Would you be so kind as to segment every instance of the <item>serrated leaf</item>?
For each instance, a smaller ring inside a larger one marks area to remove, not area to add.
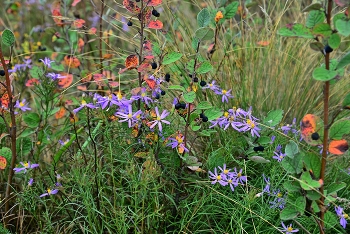
[[[10,47],[14,45],[15,41],[15,37],[12,31],[8,29],[5,29],[2,33],[1,35],[2,39],[2,43],[5,45]]]
[[[183,97],[185,101],[185,102],[190,103],[194,102],[194,101],[196,97],[196,93],[193,91],[190,92],[185,94],[184,93]]]
[[[164,58],[162,62],[163,66],[164,65],[170,64],[180,59],[183,55],[180,53],[176,52],[172,52],[164,56]]]
[[[285,149],[285,155],[286,153],[287,157],[292,158],[294,158],[295,155],[298,154],[299,151],[298,146],[294,141],[290,140]]]
[[[170,86],[166,89],[171,90],[180,90],[178,91],[186,92],[186,90],[183,86],[179,85],[172,85]]]
[[[339,74],[337,73],[339,72],[335,71],[328,70],[322,67],[316,67],[318,68],[314,69],[313,74],[312,74],[314,79],[316,80],[323,81],[328,81],[333,79]]]
[[[312,39],[314,37],[311,33],[310,29],[306,28],[304,25],[300,24],[295,24],[290,27],[285,27],[281,28],[278,32],[279,35],[289,37],[299,37]]]
[[[333,33],[328,40],[328,44],[332,49],[336,49],[340,46],[341,40],[341,38],[337,33]]]
[[[199,74],[203,74],[208,72],[212,70],[213,68],[213,67],[209,61],[206,61],[204,62],[197,68],[196,73]]]
[[[349,36],[350,34],[350,21],[347,19],[338,19],[335,24],[336,26],[337,31],[338,29],[339,34],[340,34],[345,37]]]
[[[209,25],[211,17],[210,18],[210,13],[208,9],[206,8],[203,9],[198,13],[197,18],[197,22],[200,28],[201,27],[205,27]]]
[[[248,158],[250,159],[250,160],[257,163],[261,163],[265,164],[266,163],[270,163],[270,160],[268,160],[260,156],[252,156]]]
[[[318,24],[313,28],[312,33],[315,35],[330,36],[332,34],[332,30],[329,24],[325,23],[320,23]]]
[[[309,12],[306,22],[306,27],[311,28],[312,28],[319,23],[320,23],[324,22],[325,18],[325,15],[323,11],[317,10],[313,10]]]
[[[216,107],[209,109],[204,112],[205,116],[207,116],[208,120],[211,121],[209,120],[214,120],[222,116],[223,115],[223,111],[220,109]]]
[[[209,40],[213,39],[214,37],[214,30],[211,28],[207,27],[204,27],[197,29],[195,33],[195,37],[199,39],[200,41]]]
[[[347,53],[347,54],[340,59],[338,64],[337,65],[336,69],[340,69],[345,67],[346,66],[350,64],[350,52]]]
[[[40,120],[40,116],[36,113],[28,113],[23,116],[23,120],[29,127],[34,128],[38,127]]]
[[[277,125],[278,124],[279,124],[283,117],[283,110],[272,110],[274,111],[270,111],[267,116],[264,120],[263,122],[264,124],[269,126],[272,127]]]
[[[239,4],[240,3],[236,1],[229,4],[229,5],[225,7],[225,12],[224,17],[225,19],[229,19],[233,17],[234,17],[237,12]]]
[[[332,124],[331,128],[330,129],[330,136],[329,134],[330,139],[339,140],[341,140],[343,137],[343,135],[348,134],[350,133],[350,120],[346,119],[341,119],[343,120],[339,120]]]
[[[196,107],[196,109],[203,110],[212,108],[212,106],[210,102],[206,101],[203,101],[199,103]]]
[[[0,156],[2,156],[9,162],[11,162],[12,156],[12,152],[10,148],[6,147],[2,147],[0,150]]]

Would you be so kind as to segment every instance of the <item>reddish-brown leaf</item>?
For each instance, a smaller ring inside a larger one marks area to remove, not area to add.
[[[71,74],[66,73],[62,73],[60,74],[63,78],[58,79],[58,84],[59,88],[63,89],[66,88],[67,88],[72,84],[73,80],[73,75]]]
[[[29,79],[26,83],[25,85],[28,87],[32,87],[36,84],[39,84],[41,82],[37,79],[33,78],[34,79]]]
[[[162,22],[158,20],[153,20],[155,21],[150,21],[147,26],[148,28],[155,29],[161,29],[163,28],[163,24]]]
[[[6,158],[2,156],[0,156],[0,170],[4,170],[6,168],[7,162]]]
[[[337,155],[341,155],[345,153],[348,149],[349,148],[348,143],[346,140],[342,139],[343,140],[333,140],[330,142],[328,151],[333,154]]]
[[[78,58],[74,56],[72,56],[68,55],[64,57],[64,61],[65,65],[70,67],[71,68],[75,68],[79,67],[81,63],[80,62]]]
[[[64,107],[60,107],[60,110],[59,111],[55,113],[55,117],[56,119],[60,119],[64,117],[66,113],[66,109]]]
[[[141,10],[137,5],[135,2],[128,0],[123,0],[123,4],[126,9],[130,12],[134,14],[137,14],[141,12]]]
[[[133,54],[135,55],[130,55],[126,58],[125,63],[125,67],[128,69],[132,69],[136,68],[139,64],[139,60],[137,55]]]
[[[161,4],[162,2],[162,0],[143,0],[147,5],[148,6],[157,6]]]

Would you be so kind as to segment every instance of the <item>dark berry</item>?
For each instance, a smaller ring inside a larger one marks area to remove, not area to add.
[[[203,118],[205,115],[202,113],[200,113],[200,118]]]
[[[5,71],[4,70],[0,70],[0,76],[5,76]]]
[[[330,53],[334,50],[328,45],[327,44],[324,48],[324,53],[327,54],[325,53]]]
[[[157,93],[155,97],[157,99],[161,98],[160,97],[159,93]]]
[[[162,94],[164,96],[166,93],[163,89],[161,92],[161,96]]]
[[[208,122],[208,117],[207,116],[203,116],[202,119],[203,122]]]
[[[262,146],[259,146],[255,147],[252,149],[256,152],[260,151],[264,151],[264,147]]]
[[[181,103],[177,103],[176,105],[175,103],[175,109],[177,109],[177,110],[181,108]]]
[[[193,82],[197,83],[199,81],[198,77],[194,77],[196,78],[193,78]]]
[[[207,84],[206,81],[201,81],[200,84],[201,87],[203,87]]]
[[[140,2],[140,0],[136,0],[136,2]]]
[[[165,75],[165,79],[168,83],[170,80],[170,74],[166,73]]]
[[[313,132],[311,136],[312,140],[318,140],[320,137],[318,133],[316,132],[314,132],[314,134]]]
[[[153,9],[152,11],[152,15],[156,16],[154,17],[159,17],[160,15],[160,14],[157,10]]]
[[[127,24],[128,26],[132,26],[134,24],[130,21],[128,21]]]
[[[192,78],[192,74],[189,74],[189,77]]]
[[[186,108],[186,103],[181,103],[181,108],[184,109]]]
[[[43,47],[39,49],[42,51],[46,51],[46,47]]]
[[[156,69],[157,68],[157,64],[158,63],[154,62],[151,64],[152,68],[152,69]]]

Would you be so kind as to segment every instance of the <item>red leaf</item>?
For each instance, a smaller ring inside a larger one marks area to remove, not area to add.
[[[73,80],[73,75],[71,74],[65,73],[61,73],[60,75],[64,78],[59,78],[58,80],[58,84],[59,88],[63,89],[66,88],[67,88],[72,84]]]
[[[153,20],[155,21],[150,21],[148,25],[147,26],[148,28],[155,29],[161,29],[163,28],[163,24],[162,22],[158,20]]]
[[[51,6],[51,11],[53,18],[53,19],[57,26],[63,26],[64,24],[62,19],[62,15],[60,11],[61,7],[60,5],[60,1],[59,0],[55,0]]]
[[[28,87],[32,87],[36,84],[39,84],[41,82],[37,79],[33,78],[34,79],[29,79],[26,83],[25,85]]]
[[[144,72],[150,69],[150,64],[148,63],[143,63],[138,67],[137,71],[140,72]]]
[[[270,41],[260,41],[256,43],[258,44],[256,45],[264,46],[268,46],[270,43]]]
[[[137,5],[135,2],[128,0],[123,0],[123,4],[126,9],[132,13],[136,14],[137,12],[137,14],[141,12],[141,10]]]
[[[125,66],[127,69],[131,69],[135,68],[139,65],[139,61],[138,56],[134,54],[135,55],[130,55],[126,58],[125,62]]]
[[[55,113],[55,117],[56,119],[60,119],[64,117],[66,113],[66,109],[64,107],[60,107],[60,110],[59,111]]]
[[[65,65],[69,66],[71,68],[76,68],[80,66],[80,62],[78,58],[74,56],[73,56],[68,55],[64,57],[64,61]]]
[[[150,79],[147,74],[146,76],[145,74],[144,79],[144,80],[147,84],[149,88],[153,90],[154,88],[155,90],[156,84],[156,80],[154,79]]]
[[[73,6],[73,7],[77,5],[81,0],[74,0],[71,6]]]
[[[143,0],[147,5],[148,6],[157,6],[161,4],[162,2],[162,0]]]
[[[2,156],[0,156],[0,170],[4,170],[6,168],[7,162],[6,158]]]
[[[342,139],[343,140],[333,140],[330,142],[328,151],[333,154],[338,155],[344,154],[348,149],[349,148],[348,144],[346,140]]]
[[[84,23],[85,25],[85,20],[81,19],[77,19],[73,22],[73,26],[78,29],[83,27]]]

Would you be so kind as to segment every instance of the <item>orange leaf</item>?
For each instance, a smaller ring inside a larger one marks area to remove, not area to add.
[[[155,90],[156,85],[156,81],[153,79],[148,78],[148,75],[145,75],[144,78],[144,80],[147,84],[149,88],[153,90],[154,88]]]
[[[88,90],[87,89],[87,86],[85,85],[78,85],[77,88],[77,90],[84,91]]]
[[[147,40],[145,42],[144,40],[143,46],[144,50],[148,52],[152,52],[152,46],[151,41]]]
[[[72,84],[73,80],[73,76],[72,74],[62,73],[60,74],[63,78],[58,79],[58,85],[60,89],[61,87],[61,89],[69,87]]]
[[[131,69],[136,68],[139,64],[139,60],[137,55],[130,55],[126,58],[125,63],[125,67],[130,70]]]
[[[162,2],[162,0],[143,0],[147,5],[148,6],[157,6],[161,4]]]
[[[344,154],[348,149],[349,148],[348,144],[346,140],[342,139],[343,140],[332,140],[329,145],[329,149],[328,149],[330,153],[338,155]]]
[[[256,43],[258,44],[256,45],[264,46],[268,46],[270,43],[270,41],[260,41]]]
[[[61,107],[59,111],[55,113],[55,117],[56,119],[60,119],[64,117],[66,112],[66,109],[63,107]]]
[[[9,96],[7,92],[5,93],[4,93],[0,99],[0,108],[3,108],[8,109],[10,100],[9,101]]]
[[[7,162],[6,158],[2,156],[0,156],[0,170],[4,170],[6,168]]]
[[[128,0],[123,0],[123,4],[126,9],[132,13],[136,14],[137,12],[137,14],[141,12],[141,10],[137,5],[135,2]]]
[[[155,29],[161,29],[163,28],[163,24],[162,22],[158,20],[153,20],[155,21],[150,21],[148,25],[147,26],[148,28]]]
[[[63,20],[62,19],[62,15],[60,11],[61,7],[60,4],[60,0],[55,0],[51,6],[51,11],[53,18],[53,19],[57,26],[63,26],[64,24]]]
[[[34,79],[29,79],[26,83],[25,85],[28,87],[32,87],[36,84],[39,84],[41,82],[37,79],[33,78]]]
[[[88,33],[91,34],[96,34],[97,29],[94,27],[93,27],[89,29]]]
[[[301,125],[301,134],[303,138],[308,144],[313,145],[318,145],[322,143],[323,129],[323,122],[318,116],[310,114],[308,114],[303,117]],[[316,132],[321,136],[320,139],[316,140],[313,140],[311,136],[311,135]]]
[[[77,5],[81,0],[74,0],[71,6],[73,6],[73,7]]]
[[[78,58],[74,56],[68,55],[64,57],[64,62],[66,66],[68,66],[72,68],[76,68],[80,66],[80,62]]]
[[[99,74],[101,73],[98,74],[94,74],[93,77],[94,82],[95,80],[96,85],[101,86],[105,86],[104,82],[103,81],[103,74]]]
[[[104,54],[103,57],[103,59],[111,59],[113,56],[113,54]]]
[[[73,26],[78,29],[83,27],[84,23],[85,25],[85,20],[81,19],[77,19],[73,22]]]

